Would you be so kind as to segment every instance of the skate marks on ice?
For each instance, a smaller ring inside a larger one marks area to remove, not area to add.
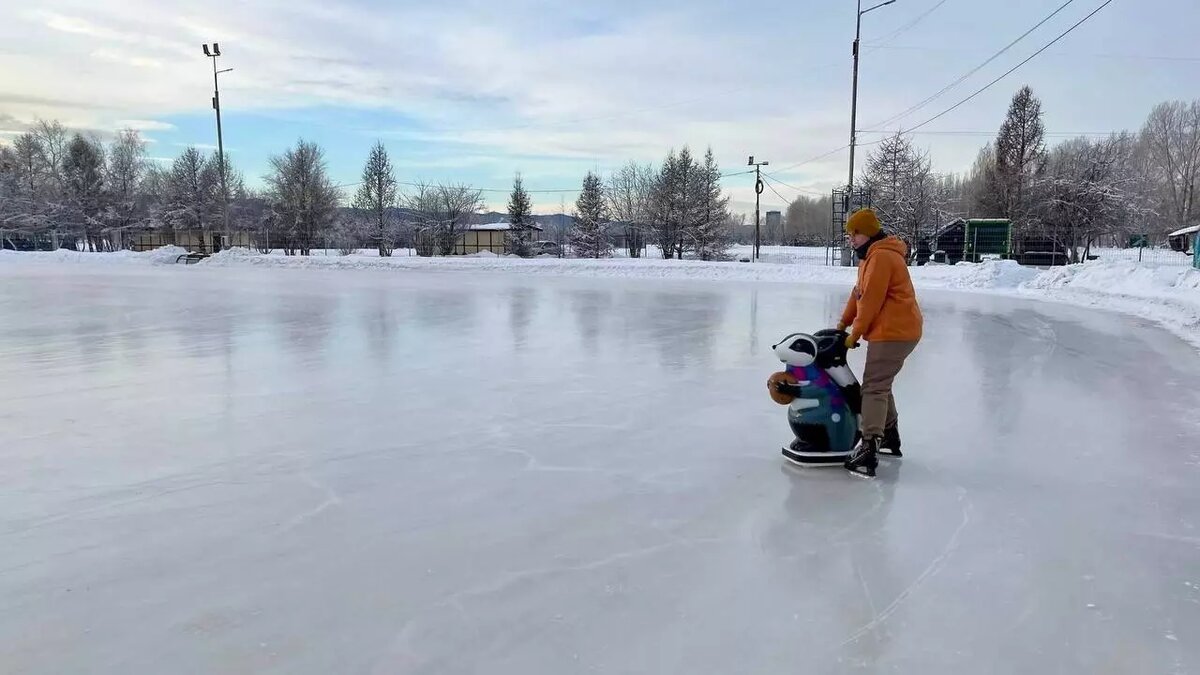
[[[519,598],[557,582],[563,588],[603,583],[602,594],[610,597],[626,592],[618,580],[627,575],[588,576],[597,572],[636,563],[647,564],[653,559],[671,553],[687,550],[686,556],[704,556],[703,548],[727,544],[729,539],[720,537],[681,537],[652,521],[650,527],[665,537],[666,541],[620,551],[592,560],[521,569],[503,573],[493,580],[452,594],[439,601],[414,610],[411,617],[402,624],[389,644],[374,661],[371,673],[414,672],[477,672],[472,669],[486,662],[498,672],[511,672],[492,661],[519,645],[536,640],[544,624],[568,624],[580,621],[578,607],[571,611],[561,608],[554,614],[514,619],[499,624],[480,620],[477,614],[491,612],[510,603],[496,602],[494,598],[508,593]],[[469,651],[447,650],[440,641],[453,634],[453,644],[470,644]],[[573,662],[581,661],[580,650],[575,650],[570,657]],[[577,575],[584,575],[574,582],[566,579]],[[514,603],[523,607],[526,603],[517,599]],[[427,648],[432,641],[437,648]],[[569,556],[557,555],[558,560]]]
[[[863,598],[862,613],[847,605],[841,610],[847,624],[840,635],[830,635],[825,647],[817,646],[814,651],[861,665],[876,663],[876,659],[854,647],[871,634],[879,644],[887,622],[918,599],[922,593],[951,562],[969,526],[975,509],[967,489],[951,480],[945,471],[932,468],[930,461],[910,460],[882,460],[876,481],[856,481],[841,470],[796,468],[785,464],[780,469],[792,485],[788,500],[797,502],[784,510],[796,520],[775,525],[758,541],[774,560],[805,569],[841,560],[847,575],[823,580],[819,583],[843,585],[842,594],[855,590]],[[895,528],[888,518],[922,513],[931,508],[931,497],[939,504],[944,498],[931,496],[943,493],[946,507],[952,511],[926,525],[944,524],[947,533],[930,550],[933,555],[916,564],[908,580],[877,577],[889,567],[880,568],[870,551]],[[911,501],[915,493],[903,494],[901,514],[892,515],[898,489],[920,490],[917,501]],[[856,497],[865,503],[851,511],[828,508],[827,502],[838,500],[851,504]],[[865,498],[866,486],[873,495],[867,504]],[[794,542],[804,542],[798,549]]]
[[[848,636],[838,647],[842,648],[847,647],[875,629],[885,622],[928,581],[941,571],[958,546],[961,535],[970,522],[972,506],[967,496],[967,491],[961,487],[956,487],[961,514],[960,522],[951,534],[946,543],[917,577],[896,596],[894,600],[880,611],[876,612],[865,582],[856,564],[855,569],[862,583],[864,592],[874,614],[868,622]]]

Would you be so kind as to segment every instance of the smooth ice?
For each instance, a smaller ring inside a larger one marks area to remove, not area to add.
[[[833,470],[799,471],[785,467],[777,449],[790,438],[782,408],[770,402],[763,383],[778,366],[769,345],[787,332],[827,327],[840,311],[846,288],[599,280],[423,273],[168,268],[105,270],[62,266],[0,271],[0,673],[755,673],[1200,672],[1200,357],[1161,330],[1111,313],[976,294],[922,293],[927,336],[897,383],[906,458],[884,462],[874,483]]]

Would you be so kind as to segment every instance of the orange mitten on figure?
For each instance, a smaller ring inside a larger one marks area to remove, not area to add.
[[[772,374],[768,380],[768,389],[772,400],[781,405],[788,405],[792,403],[795,397],[791,394],[780,392],[777,388],[777,384],[784,383],[794,385],[800,384],[797,378],[785,371],[781,371]]]

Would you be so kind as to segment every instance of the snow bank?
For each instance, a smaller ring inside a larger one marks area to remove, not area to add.
[[[1080,305],[1106,308],[1141,317],[1158,323],[1200,348],[1200,270],[1167,265],[1113,261],[1094,261],[1088,263],[1050,269],[1039,274],[1020,287],[1026,294]]]
[[[1010,290],[1019,288],[1036,277],[1039,270],[1033,268],[1021,267],[1016,261],[988,261],[980,263],[959,263],[955,265],[928,265],[911,269],[915,285],[926,287],[935,287],[966,290]]]
[[[95,253],[81,252],[64,249],[53,251],[19,252],[0,250],[0,264],[31,264],[64,263],[122,265],[155,265],[174,264],[179,256],[188,254],[184,248],[176,246],[167,246],[144,252],[135,252],[126,250],[106,253]]]

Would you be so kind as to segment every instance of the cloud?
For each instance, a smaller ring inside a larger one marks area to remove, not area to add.
[[[175,125],[169,123],[153,120],[126,119],[124,120],[117,120],[116,123],[119,127],[132,129],[138,131],[170,131],[176,129]]]

